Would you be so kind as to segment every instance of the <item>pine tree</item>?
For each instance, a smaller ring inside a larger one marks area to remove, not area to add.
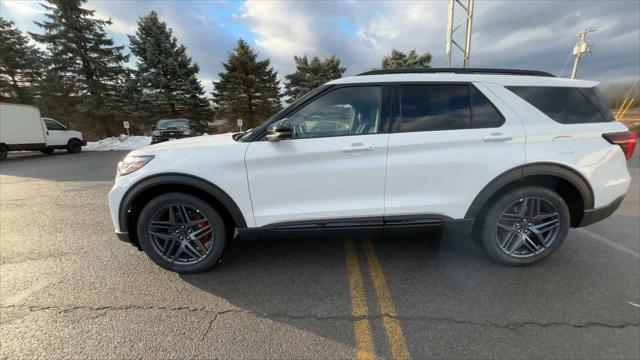
[[[244,40],[239,39],[233,52],[229,54],[227,62],[223,63],[224,72],[219,73],[219,80],[214,83],[214,100],[217,106],[226,118],[234,121],[239,118],[243,119],[246,128],[254,127],[281,109],[279,86],[279,82],[277,78],[277,72],[272,69],[268,59],[258,60],[257,55]]]
[[[406,54],[402,52],[398,51],[394,49],[391,53],[383,58],[381,64],[383,69],[415,68],[420,68],[429,67],[432,59],[432,56],[428,51],[421,55],[418,55],[415,49]]]
[[[340,78],[346,69],[340,66],[340,59],[334,56],[321,60],[317,57],[313,57],[309,63],[306,55],[302,57],[294,56],[296,64],[296,70],[293,74],[289,74],[285,76],[286,81],[284,95],[288,96],[287,102],[291,103],[305,94],[329,81]]]
[[[178,44],[177,38],[172,35],[172,31],[164,22],[160,21],[154,10],[146,16],[140,18],[135,35],[129,35],[131,52],[138,60],[137,67],[130,82],[128,88],[134,93],[135,103],[140,105],[137,110],[152,114],[152,117],[187,117],[199,124],[201,128],[206,127],[206,121],[212,114],[207,101],[203,96],[205,92],[197,77],[199,68],[186,53],[186,46]]]
[[[74,113],[76,118],[89,120],[94,129],[99,126],[103,135],[115,135],[115,122],[121,102],[121,93],[125,71],[123,64],[128,58],[123,52],[124,46],[114,46],[114,41],[106,36],[105,26],[111,25],[111,20],[95,19],[93,10],[82,8],[87,0],[47,0],[42,6],[47,10],[45,21],[35,23],[44,30],[43,34],[31,34],[35,40],[45,45],[49,53],[49,76],[55,79],[60,87],[58,93],[67,93],[71,96],[70,103],[74,104],[74,109],[68,109],[69,113]]]
[[[16,28],[13,22],[8,21],[0,17],[0,99],[4,101],[8,101],[26,104],[33,104],[35,100],[37,84],[43,73],[43,54],[34,46],[29,43],[29,38]]]

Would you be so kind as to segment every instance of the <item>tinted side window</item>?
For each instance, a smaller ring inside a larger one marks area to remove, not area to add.
[[[337,89],[326,94],[308,104],[289,117],[294,133],[292,138],[309,138],[372,134],[381,132],[381,108],[382,86],[358,86]]]
[[[613,121],[605,117],[583,92],[591,89],[585,89],[565,87],[535,87],[516,86],[507,88],[544,113],[549,117],[557,122],[565,124],[591,123]]]
[[[469,128],[471,124],[471,115],[468,85],[432,85],[406,85],[400,86],[400,108],[398,120],[394,124],[392,131],[397,132],[405,132],[449,130]]]
[[[478,90],[474,86],[470,86],[469,88],[471,96],[472,108],[473,115],[472,120],[472,128],[489,128],[500,127],[504,122],[504,118],[490,101]]]

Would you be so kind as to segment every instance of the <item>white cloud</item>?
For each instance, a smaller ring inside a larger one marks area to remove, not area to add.
[[[443,1],[343,2],[312,2],[250,1],[245,4],[244,20],[256,37],[255,43],[261,56],[270,58],[281,76],[294,70],[293,55],[330,56],[336,54],[347,68],[347,74],[353,74],[378,66],[382,57],[393,49],[407,51],[415,48],[418,52],[429,51],[433,55],[432,66],[437,67],[445,66],[444,49],[446,33],[447,3]],[[600,30],[589,37],[596,43],[591,62],[585,62],[583,75],[593,78],[636,76],[640,61],[640,38],[637,34],[640,14],[640,2],[634,1],[599,2],[587,1],[556,2],[522,1],[506,2],[476,1],[475,6],[474,29],[471,64],[477,67],[508,67],[540,69],[559,73],[575,43],[573,36],[587,26],[595,26]],[[346,31],[338,25],[340,21],[348,22],[351,28]],[[628,41],[625,46],[618,40],[623,36]],[[463,22],[459,11],[455,24]],[[454,52],[454,65],[461,58]],[[459,41],[463,41],[464,31],[459,31]]]
[[[40,6],[38,1],[26,1],[2,0],[0,3],[0,16],[7,18],[10,20],[14,21],[17,28],[24,32],[36,32],[40,30],[34,23],[34,20],[41,20],[45,11],[45,9]]]
[[[433,56],[432,66],[444,66],[444,46],[446,33],[447,3],[443,1],[250,1],[244,3],[205,1],[161,1],[89,0],[85,7],[96,10],[96,17],[112,19],[114,25],[107,27],[117,44],[127,44],[126,34],[135,33],[137,19],[153,10],[172,28],[179,41],[187,46],[189,55],[201,66],[200,78],[209,89],[210,79],[215,79],[238,37],[242,37],[255,47],[261,59],[270,58],[281,79],[294,70],[293,55],[338,56],[347,68],[347,76],[379,66],[381,58],[393,49],[408,51],[415,48],[419,52],[430,51]],[[558,73],[570,55],[575,41],[573,35],[588,26],[598,27],[599,31],[588,36],[594,44],[594,54],[584,62],[581,72],[585,77],[599,80],[637,76],[640,71],[640,1],[607,1],[609,2],[582,1],[549,2],[535,1],[476,1],[471,65],[478,67],[508,67],[541,69]],[[1,15],[14,21],[21,31],[42,32],[32,22],[43,19],[44,9],[35,1],[0,0]],[[465,34],[460,31],[460,41]]]
[[[35,15],[44,13],[44,9],[40,6],[38,1],[12,0],[3,0],[2,3],[14,16],[19,16],[30,17]]]
[[[439,51],[444,49],[444,29],[446,10],[446,2],[389,2],[385,3],[357,2],[312,2],[250,1],[245,4],[244,19],[256,38],[255,42],[261,56],[271,58],[276,69],[280,71],[281,76],[294,70],[293,55],[305,55],[325,57],[336,55],[340,57],[347,69],[347,75],[368,70],[379,65],[382,57],[394,49],[408,51],[415,48],[419,52],[428,51]],[[341,21],[349,24],[350,29],[345,29],[340,26]],[[433,34],[443,35],[435,38]]]

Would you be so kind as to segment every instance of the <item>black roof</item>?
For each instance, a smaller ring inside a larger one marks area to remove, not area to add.
[[[535,70],[504,69],[478,68],[410,68],[406,69],[398,69],[376,70],[368,71],[357,75],[359,76],[364,75],[400,74],[411,73],[444,73],[467,74],[485,74],[508,75],[521,75],[532,76],[555,77],[555,76],[547,72]]]

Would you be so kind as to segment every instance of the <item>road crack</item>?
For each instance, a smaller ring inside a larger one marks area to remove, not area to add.
[[[52,254],[39,257],[26,257],[18,259],[12,260],[8,258],[4,258],[0,260],[0,265],[13,265],[20,264],[26,262],[46,260],[50,260],[61,259],[68,256],[74,255],[78,255],[81,253],[73,252],[68,252],[66,253]]]
[[[159,306],[126,305],[118,306],[72,306],[68,307],[52,306],[43,306],[23,304],[21,305],[12,305],[0,306],[0,309],[14,309],[27,310],[31,312],[52,311],[62,314],[67,314],[80,311],[98,312],[91,318],[96,318],[104,316],[111,312],[136,311],[162,311],[200,313],[211,314],[212,317],[201,337],[203,341],[211,331],[215,322],[222,316],[229,314],[244,314],[257,316],[275,320],[345,321],[350,322],[361,320],[378,320],[386,318],[392,318],[402,321],[421,321],[438,322],[485,327],[508,330],[516,330],[528,327],[542,327],[546,328],[557,327],[567,327],[581,329],[602,327],[613,329],[622,329],[632,327],[640,327],[640,322],[609,323],[596,321],[587,321],[578,323],[561,321],[521,321],[501,323],[497,322],[467,320],[445,317],[419,316],[406,316],[387,313],[363,316],[343,315],[301,315],[282,313],[256,312],[240,309],[228,309],[219,311],[201,307],[177,306],[179,307]]]
[[[207,336],[211,330],[213,326],[213,324],[217,319],[218,315],[219,314],[215,313],[213,319],[210,320],[207,328],[203,334],[201,338],[201,341],[205,341],[204,340]]]

